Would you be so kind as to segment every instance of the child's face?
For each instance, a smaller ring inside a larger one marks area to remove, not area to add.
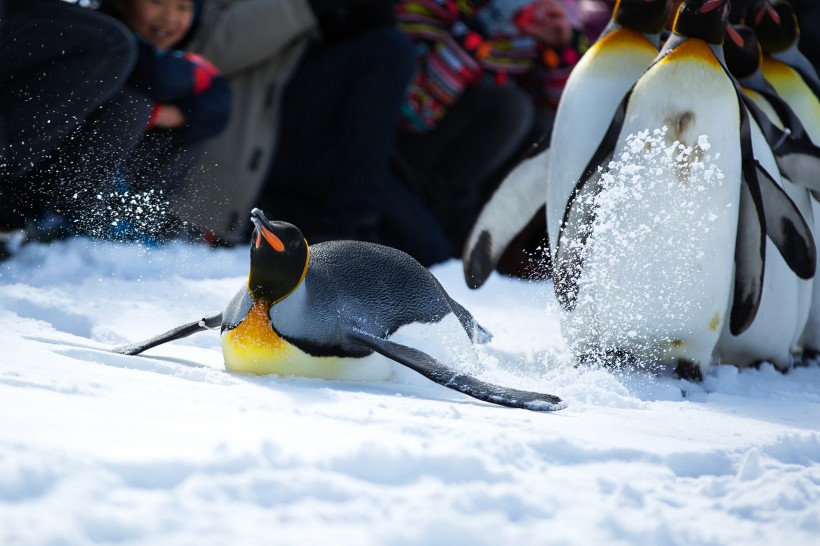
[[[123,4],[123,20],[130,28],[159,49],[168,49],[181,40],[190,28],[193,20],[193,13],[194,5],[193,0],[125,0]]]

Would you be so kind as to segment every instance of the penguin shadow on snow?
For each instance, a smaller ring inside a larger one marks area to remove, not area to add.
[[[313,404],[323,404],[353,397],[358,398],[368,398],[375,396],[377,401],[382,400],[385,396],[423,403],[428,402],[441,402],[449,405],[453,404],[474,406],[476,401],[453,394],[450,389],[425,380],[417,375],[414,377],[397,368],[391,376],[382,381],[360,381],[327,379],[289,375],[272,374],[263,376],[248,373],[234,372],[224,372],[239,383],[248,384],[275,391],[279,395],[293,396],[295,405],[303,406]],[[359,421],[358,417],[352,417],[351,421]]]
[[[72,344],[61,341],[54,342],[64,347],[54,347],[54,352],[73,359],[93,364],[116,368],[154,373],[190,381],[212,384],[229,384],[234,382],[219,368],[187,359],[167,356],[153,356],[149,359],[135,359],[114,353],[104,349],[77,344],[73,346],[65,347]]]
[[[87,338],[91,337],[93,323],[91,319],[81,314],[72,312],[57,306],[46,305],[29,300],[20,298],[9,299],[3,298],[2,305],[4,309],[15,314],[19,317],[41,321],[51,325],[53,329],[80,337]]]

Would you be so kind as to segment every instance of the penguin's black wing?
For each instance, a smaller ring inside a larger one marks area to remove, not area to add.
[[[235,295],[226,307],[222,314],[222,331],[234,329],[247,317],[254,303],[247,286],[243,286]]]
[[[778,249],[783,258],[795,274],[804,279],[809,279],[814,276],[816,264],[816,249],[812,232],[805,219],[793,201],[762,166],[755,159],[766,221],[766,233]]]
[[[349,327],[344,334],[348,341],[360,344],[417,372],[438,384],[483,401],[504,406],[539,411],[553,411],[565,408],[567,404],[556,396],[508,388],[484,382],[470,376],[464,375],[448,367],[422,351],[375,336],[355,327]]]
[[[734,292],[730,316],[730,332],[737,336],[744,332],[753,322],[761,301],[765,265],[767,228],[762,195],[757,174],[757,165],[753,152],[750,118],[742,99],[743,93],[735,81],[740,117],[740,139],[742,162],[742,182],[740,186],[740,200],[738,224],[735,252],[735,269]],[[731,80],[736,81],[726,72]]]
[[[177,327],[164,333],[143,341],[128,345],[119,347],[112,349],[112,352],[128,355],[137,355],[149,349],[167,342],[187,337],[200,331],[217,328],[221,326],[222,322],[222,312],[204,317],[197,321],[185,324]]]
[[[526,156],[522,157],[504,177],[501,183],[483,207],[465,242],[462,254],[463,270],[466,284],[473,290],[481,287],[496,267],[510,244],[527,226],[544,204],[547,186],[547,173],[550,157],[547,135],[531,147]]]
[[[792,182],[814,191],[820,191],[820,147],[815,146],[799,118],[784,100],[775,93],[760,89],[754,90],[763,96],[773,109],[787,130],[783,131],[775,125],[748,95],[742,93],[741,97],[750,114],[754,118],[775,155],[780,171]]]
[[[601,191],[599,170],[606,169],[614,154],[615,148],[623,125],[628,104],[634,84],[618,105],[606,133],[569,197],[556,241],[555,260],[553,267],[553,279],[556,298],[565,311],[572,311],[575,307],[579,287],[578,283],[583,265],[583,253],[595,217],[594,198]]]

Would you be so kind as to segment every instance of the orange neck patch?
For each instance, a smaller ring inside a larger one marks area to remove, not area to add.
[[[263,302],[255,302],[245,319],[234,329],[226,331],[222,336],[222,348],[226,366],[229,371],[259,374],[273,373],[272,365],[288,356],[290,345],[273,330],[268,313],[269,307]]]
[[[653,56],[657,54],[657,48],[647,39],[645,35],[635,30],[627,28],[620,28],[608,34],[598,41],[593,48],[597,52],[601,52],[607,50],[626,48],[635,48],[644,49]]]
[[[663,63],[677,61],[686,61],[691,60],[705,63],[717,70],[722,70],[722,66],[709,46],[705,41],[698,39],[688,39],[666,55],[661,61]]]

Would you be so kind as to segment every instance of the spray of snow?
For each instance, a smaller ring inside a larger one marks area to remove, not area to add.
[[[101,238],[117,238],[121,235],[127,237],[140,234],[149,236],[154,234],[166,224],[169,202],[163,191],[151,189],[143,192],[121,191],[113,191],[106,193],[97,193],[93,198],[99,206],[93,207],[78,207],[78,210],[85,209],[84,214],[70,219],[77,231]],[[80,191],[72,196],[74,200],[87,198]]]
[[[591,346],[594,360],[615,349],[626,347],[652,361],[659,359],[665,346],[672,342],[669,333],[678,324],[684,324],[698,304],[697,298],[680,297],[692,292],[693,274],[697,275],[712,253],[709,248],[711,235],[719,218],[708,203],[712,191],[723,184],[724,175],[714,161],[720,155],[710,153],[711,146],[706,135],[700,135],[693,147],[667,137],[667,127],[629,135],[621,152],[600,174],[597,191],[588,193],[582,206],[591,207],[594,220],[585,229],[586,244],[581,248],[583,271],[579,281],[578,312],[565,324],[565,333],[570,341],[588,353]]]

